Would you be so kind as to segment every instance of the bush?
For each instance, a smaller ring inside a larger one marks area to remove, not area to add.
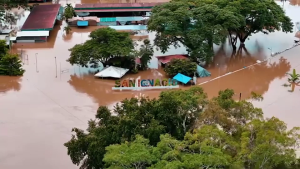
[[[174,76],[178,73],[185,74],[183,75],[189,76],[193,76],[197,69],[197,65],[196,63],[191,61],[187,59],[172,59],[170,63],[164,69],[168,76]]]
[[[26,70],[22,69],[22,64],[17,54],[7,54],[1,58],[0,63],[0,75],[18,76],[22,76],[25,71]]]

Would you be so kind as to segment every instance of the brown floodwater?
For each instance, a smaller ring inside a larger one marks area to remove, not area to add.
[[[46,43],[23,43],[14,44],[11,51],[22,54],[23,67],[26,71],[23,77],[14,77],[0,76],[0,168],[11,169],[25,168],[48,169],[58,168],[69,169],[76,168],[67,155],[67,151],[63,144],[71,138],[71,127],[87,128],[87,120],[93,118],[99,105],[106,105],[111,107],[122,99],[133,97],[148,96],[153,98],[158,96],[161,90],[137,91],[111,91],[115,81],[109,80],[97,79],[93,77],[94,69],[83,68],[78,66],[72,66],[66,61],[69,57],[68,49],[79,43],[85,42],[88,38],[89,32],[100,27],[90,27],[82,29],[74,27],[68,36],[62,31],[64,23],[59,23],[50,34],[50,37]],[[273,52],[281,51],[293,45],[297,29],[295,28],[293,33],[289,34],[278,32],[267,35],[260,34],[254,35],[245,43],[247,51],[243,50],[241,55],[232,55],[230,46],[226,44],[215,48],[216,56],[213,63],[206,68],[212,73],[212,77],[198,78],[198,85],[209,80],[213,80],[201,85],[205,90],[210,98],[217,95],[218,91],[230,88],[235,90],[237,100],[240,92],[243,99],[249,98],[252,91],[264,95],[264,102],[253,102],[256,106],[261,107],[267,117],[276,116],[288,123],[289,127],[298,126],[298,115],[300,95],[299,87],[292,93],[288,92],[289,88],[281,86],[288,81],[286,74],[295,68],[300,73],[300,47],[295,48],[274,57],[265,62],[249,67],[249,66],[265,59]],[[158,66],[158,69],[152,69],[135,74],[126,75],[123,79],[130,78],[161,78],[165,76],[162,69]],[[288,15],[296,22],[299,15],[297,6],[285,5],[285,9]],[[93,3],[101,1],[75,0],[60,0],[60,3]],[[165,54],[180,54],[185,53],[185,48],[172,48]],[[154,57],[151,62],[151,67],[157,67],[157,61]],[[148,35],[151,42],[154,38],[154,32]],[[160,51],[155,51],[154,56],[162,55]],[[25,19],[21,18],[18,24],[22,24]],[[141,39],[136,36],[132,39]],[[240,69],[243,70],[229,74]],[[223,75],[223,77],[216,79],[215,78]]]

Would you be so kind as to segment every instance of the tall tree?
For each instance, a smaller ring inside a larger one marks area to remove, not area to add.
[[[138,56],[140,59],[141,65],[141,69],[144,70],[148,68],[148,64],[152,58],[154,52],[153,47],[148,39],[145,39],[142,44],[139,51],[138,52]]]
[[[108,168],[115,169],[121,168],[120,169],[126,168],[145,169],[146,167],[151,165],[156,159],[155,155],[153,153],[153,147],[149,145],[149,140],[146,139],[139,135],[137,135],[135,140],[132,142],[127,142],[123,143],[120,145],[111,145],[107,147],[106,148],[107,152],[105,155],[103,160],[106,164],[107,169]]]
[[[0,21],[2,21],[2,23],[9,24],[14,23],[16,21],[15,17],[9,10],[13,8],[18,8],[29,9],[28,6],[28,0],[1,0],[0,3]],[[0,27],[0,32],[2,28],[3,27]]]
[[[91,66],[97,68],[100,61],[105,64],[111,59],[118,57],[130,57],[133,55],[134,45],[133,41],[130,38],[129,33],[125,32],[118,32],[111,28],[101,28],[91,32],[89,36],[91,39],[82,44],[76,44],[73,48],[69,49],[71,52],[70,57],[68,60],[72,65],[75,64],[85,67]]]
[[[170,133],[175,139],[183,139],[185,133],[193,128],[197,117],[202,110],[201,105],[205,103],[206,96],[201,87],[194,87],[188,90],[184,90],[166,91],[162,92],[158,99],[154,99],[140,98],[142,99],[133,98],[124,100],[111,111],[107,107],[103,106],[99,107],[96,115],[96,119],[89,122],[88,133],[86,133],[82,130],[76,128],[72,129],[75,133],[70,140],[65,145],[68,149],[68,154],[71,158],[74,164],[79,165],[84,169],[93,168],[102,168],[104,164],[103,160],[105,152],[105,147],[110,145],[123,143],[126,141],[133,141],[136,135],[139,134],[148,139],[151,145],[155,145],[159,141],[159,137],[161,134]]]
[[[177,47],[181,44],[185,46],[191,57],[196,61],[211,61],[213,54],[212,48],[214,43],[218,44],[225,39],[226,35],[225,33],[228,28],[236,28],[240,27],[241,18],[235,16],[235,14],[229,10],[220,8],[216,5],[209,3],[203,0],[188,1],[182,0],[174,0],[164,4],[156,6],[152,9],[152,13],[148,23],[148,29],[157,33],[154,41],[156,46],[157,46],[164,52],[168,51],[169,46],[173,45]]]
[[[225,8],[235,13],[236,16],[243,17],[244,21],[242,25],[238,28],[228,28],[228,33],[229,33],[232,45],[235,47],[238,38],[243,46],[246,39],[253,34],[260,32],[267,34],[272,33],[270,32],[280,31],[288,33],[293,31],[293,24],[290,18],[286,16],[284,10],[274,1],[267,1],[255,0],[251,1],[245,0],[238,0],[234,1],[228,0],[217,0],[213,3],[221,8]]]

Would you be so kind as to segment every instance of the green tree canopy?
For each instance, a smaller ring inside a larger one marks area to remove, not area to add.
[[[10,54],[8,53],[0,59],[0,75],[18,76],[22,76],[25,71],[26,70],[22,69],[22,65],[21,60],[20,60],[18,55],[16,54]]]
[[[212,169],[261,169],[277,169],[281,167],[285,169],[298,166],[295,149],[299,141],[299,127],[288,130],[285,123],[276,118],[264,119],[262,110],[254,107],[252,103],[244,100],[237,102],[233,99],[234,91],[228,89],[219,92],[219,96],[208,100],[201,87],[193,87],[187,90],[171,90],[162,92],[158,99],[139,98],[125,99],[111,111],[106,107],[100,107],[96,115],[96,119],[89,121],[87,132],[76,128],[72,130],[76,132],[70,141],[65,144],[73,163],[79,165],[84,169],[93,168],[113,168],[166,169],[197,169],[201,168]]]
[[[9,23],[7,24],[15,23],[16,21],[15,17],[12,13],[7,10],[9,10],[13,8],[18,8],[29,9],[28,6],[28,0],[1,0],[0,3],[0,21],[2,21],[4,23]],[[0,26],[0,30],[1,32],[1,28]]]
[[[183,74],[187,76],[193,76],[195,72],[196,74],[197,68],[197,64],[188,59],[172,59],[166,66],[164,69],[168,76],[172,77],[179,73]]]
[[[68,3],[67,5],[66,3],[66,6],[64,10],[64,17],[66,20],[67,21],[75,16],[76,16],[75,11],[72,5]]]
[[[10,54],[8,50],[8,47],[6,43],[6,40],[0,40],[0,75],[18,76],[22,76],[25,71],[26,70],[22,69],[22,64],[18,54]]]
[[[69,49],[71,52],[70,57],[68,60],[72,65],[77,64],[84,67],[88,67],[90,65],[93,67],[98,67],[99,62],[105,64],[111,59],[118,57],[132,57],[134,49],[134,44],[132,40],[127,32],[118,32],[111,28],[101,28],[91,32],[89,35],[91,39],[82,44],[76,44],[73,48]]]
[[[211,61],[213,54],[213,43],[218,44],[225,40],[226,36],[226,31],[229,27],[233,29],[240,27],[242,20],[232,12],[224,8],[218,8],[220,7],[204,0],[186,1],[188,0],[175,0],[156,6],[152,9],[152,13],[148,23],[148,29],[157,33],[154,41],[156,46],[157,46],[164,52],[168,51],[169,46],[173,45],[177,47],[181,44],[186,47],[188,52],[195,61]]]
[[[276,31],[282,31],[287,33],[293,31],[293,24],[290,18],[286,16],[284,10],[274,1],[267,1],[255,0],[251,1],[245,0],[238,0],[234,1],[228,0],[217,0],[212,2],[221,8],[225,8],[235,13],[235,15],[243,18],[244,22],[241,22],[240,28],[228,28],[228,32],[231,38],[232,45],[236,45],[237,37],[243,45],[247,38],[253,34],[260,32],[267,34]]]
[[[126,141],[133,141],[136,135],[139,134],[148,139],[151,145],[155,145],[159,140],[160,134],[168,133],[176,139],[183,139],[186,132],[192,129],[199,114],[202,110],[201,105],[205,104],[206,96],[201,87],[194,87],[188,90],[163,91],[158,99],[152,99],[143,98],[139,99],[133,98],[124,100],[111,111],[107,107],[103,106],[99,107],[96,115],[96,119],[89,122],[88,133],[86,133],[82,130],[76,128],[72,129],[75,133],[70,141],[64,144],[68,148],[68,152],[74,164],[82,164],[82,168],[100,168],[104,166],[103,160],[105,152],[105,147],[110,145],[123,143]]]

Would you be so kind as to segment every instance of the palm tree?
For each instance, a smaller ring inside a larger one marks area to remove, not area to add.
[[[294,92],[296,86],[300,86],[300,75],[296,73],[296,71],[294,68],[293,71],[294,72],[287,74],[291,77],[287,79],[289,80],[287,81],[291,84],[285,84],[282,86],[287,87],[291,87],[291,90],[287,90],[290,92]]]
[[[70,34],[68,33],[72,30],[70,26],[66,26],[65,28],[64,26],[64,32],[65,30],[66,34]]]
[[[288,78],[288,81],[291,83],[295,83],[299,82],[300,78],[300,75],[296,73],[296,71],[297,70],[293,69],[293,73],[289,73],[290,78]]]

